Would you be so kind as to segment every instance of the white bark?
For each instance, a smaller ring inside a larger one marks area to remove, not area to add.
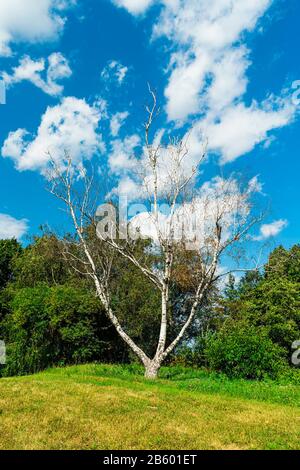
[[[161,366],[161,361],[157,361],[153,360],[146,364],[145,369],[145,373],[144,375],[146,379],[154,380],[158,377],[158,373]]]

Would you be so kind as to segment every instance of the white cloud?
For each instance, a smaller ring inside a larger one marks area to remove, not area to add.
[[[165,36],[171,40],[177,50],[172,56],[171,61],[172,72],[165,92],[167,99],[167,111],[170,120],[185,119],[191,114],[196,114],[205,108],[216,117],[221,110],[227,105],[231,105],[246,92],[247,80],[245,73],[249,65],[246,47],[241,43],[237,43],[241,38],[243,32],[252,30],[260,18],[271,4],[273,0],[163,0],[164,8],[154,29],[155,36]],[[184,77],[185,87],[181,85]]]
[[[142,212],[135,216],[130,220],[129,227],[129,233],[133,235],[138,232],[140,236],[146,239],[151,239],[154,243],[159,244],[160,234],[163,234],[163,238],[166,238],[168,223],[169,219],[168,215],[158,212],[156,221],[153,213],[147,212]]]
[[[248,53],[247,49],[241,46],[241,47],[229,49],[221,58],[220,60],[216,60],[212,65],[212,71],[214,79],[207,93],[207,100],[210,111],[214,111],[217,113],[227,106],[232,104],[235,100],[244,94],[247,88],[248,80],[245,75],[246,70],[250,64],[248,57]]]
[[[274,0],[161,0],[164,8],[158,22],[155,27],[155,34],[160,35],[167,35],[174,43],[191,46],[195,49],[201,47],[214,51],[230,46],[240,38],[242,32],[247,30],[251,31],[256,25],[257,21],[264,13]]]
[[[113,188],[113,190],[107,195],[107,199],[108,198],[113,195],[123,196],[127,196],[128,201],[132,201],[138,199],[141,195],[141,190],[140,185],[129,176],[125,174],[120,180],[117,187]]]
[[[162,7],[153,28],[153,38],[165,37],[169,43],[171,52],[168,70],[169,77],[165,91],[167,118],[178,126],[185,124],[192,117],[196,128],[193,138],[195,146],[191,151],[195,151],[200,141],[195,136],[200,131],[209,138],[209,150],[220,153],[223,164],[231,161],[252,150],[260,143],[269,144],[272,140],[272,130],[286,126],[291,122],[296,114],[296,106],[284,91],[278,98],[273,97],[260,103],[254,101],[249,105],[245,103],[244,98],[248,84],[247,70],[251,66],[250,53],[245,43],[246,33],[254,30],[274,0],[156,0]],[[130,13],[135,14],[134,7],[125,1],[118,0],[118,4],[126,8]],[[148,5],[141,5],[140,10],[145,11]]]
[[[140,139],[138,135],[131,135],[133,136],[128,136],[123,140],[116,139],[112,143],[112,151],[109,156],[109,163],[111,171],[116,174],[123,174],[130,170],[132,170],[137,164],[135,153],[135,149],[140,145]]]
[[[23,57],[20,61],[18,66],[13,68],[12,74],[4,73],[3,72],[2,77],[8,87],[12,86],[23,81],[28,81],[45,92],[47,94],[54,96],[60,95],[63,91],[63,86],[57,83],[59,81],[63,79],[69,78],[72,74],[68,61],[61,53],[53,53],[48,57],[47,64],[45,59],[33,60],[28,56]],[[44,73],[45,78],[41,77]]]
[[[7,214],[0,213],[0,239],[9,239],[13,238],[20,239],[27,232],[28,228],[28,221],[25,219],[18,220]]]
[[[115,81],[118,85],[119,86],[121,86],[127,75],[129,68],[116,61],[110,61],[107,65],[103,70],[101,74],[102,79],[107,82]]]
[[[113,137],[117,137],[121,128],[124,124],[129,115],[129,113],[127,112],[119,112],[115,114],[114,114],[111,119],[110,126],[111,134]]]
[[[289,221],[280,219],[269,224],[265,224],[261,226],[260,231],[260,235],[257,237],[255,237],[255,240],[265,240],[272,237],[276,237],[281,231],[287,227]]]
[[[64,16],[64,11],[75,4],[77,0],[1,0],[0,5],[0,56],[7,56],[12,55],[11,44],[18,42],[32,42],[51,41],[56,39],[62,31],[66,20]]]
[[[103,151],[103,143],[98,132],[98,127],[101,116],[101,111],[96,106],[92,107],[87,104],[85,100],[81,100],[73,97],[68,97],[63,99],[61,103],[53,107],[48,107],[41,119],[41,123],[35,135],[31,135],[24,128],[10,133],[2,148],[2,156],[13,159],[18,170],[44,170],[49,159],[47,152],[51,153],[52,157],[58,161],[63,160],[65,150],[70,154],[74,163],[80,165],[83,159],[90,159],[95,154]]]
[[[209,145],[209,149],[220,153],[222,163],[227,163],[233,161],[237,158],[253,150],[256,145],[264,141],[268,141],[270,131],[283,127],[292,121],[295,110],[289,99],[283,99],[279,108],[276,103],[264,102],[260,106],[254,101],[251,106],[247,107],[242,103],[227,108],[224,112],[220,114],[219,122],[200,122],[199,124],[208,139]]]
[[[177,58],[177,63],[175,68],[172,73],[165,91],[165,95],[167,99],[167,111],[168,115],[171,120],[184,120],[188,115],[197,113],[199,109],[200,98],[199,91],[204,84],[204,79],[206,74],[208,63],[210,63],[210,59],[209,55],[203,54],[194,59],[186,59],[185,57]]]
[[[146,11],[155,1],[156,0],[113,0],[113,1],[117,6],[125,8],[132,14],[137,15],[142,13]]]

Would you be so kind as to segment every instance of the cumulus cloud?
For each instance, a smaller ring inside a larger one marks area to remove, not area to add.
[[[250,65],[249,52],[241,40],[243,32],[253,30],[272,2],[271,0],[246,0],[242,2],[238,0],[214,0],[208,4],[207,0],[179,1],[165,1],[165,7],[155,28],[155,35],[166,35],[171,38],[178,50],[173,56],[173,66],[166,92],[168,116],[170,120],[186,120],[190,114],[203,114],[196,125],[208,138],[209,150],[220,154],[222,163],[230,162],[254,149],[257,144],[268,141],[271,136],[271,131],[285,126],[293,120],[297,108],[292,104],[291,97],[284,93],[279,97],[272,97],[261,103],[253,102],[248,106],[242,101],[248,85],[247,70]],[[185,76],[185,87],[180,83]]]
[[[128,72],[128,68],[117,61],[110,61],[104,68],[101,73],[101,75],[102,79],[106,82],[116,82],[117,86],[121,86],[125,79]]]
[[[55,40],[62,31],[66,20],[64,16],[64,12],[75,4],[77,0],[25,0],[1,0],[0,5],[0,56],[8,56],[12,54],[11,45],[16,42],[38,42],[42,41]]]
[[[129,171],[134,169],[138,163],[135,156],[135,150],[140,144],[140,140],[139,136],[135,134],[131,136],[127,136],[123,141],[119,139],[112,141],[112,150],[109,156],[109,165],[112,172],[116,174],[123,174]]]
[[[259,104],[254,102],[248,107],[243,103],[228,107],[219,117],[219,122],[204,121],[199,123],[199,125],[208,138],[209,149],[218,152],[221,156],[222,163],[232,162],[237,158],[253,150],[255,146],[261,142],[266,142],[271,136],[271,131],[285,126],[291,122],[294,117],[295,109],[289,99],[283,99],[279,107],[277,105],[277,99],[273,104],[272,100]]]
[[[49,160],[48,152],[50,152],[53,159],[59,161],[63,159],[65,150],[72,156],[74,164],[80,165],[84,159],[91,159],[93,155],[100,152],[105,148],[98,130],[99,122],[101,118],[101,110],[96,106],[90,106],[86,101],[72,97],[68,97],[63,99],[61,103],[53,107],[48,107],[41,119],[41,123],[35,135],[31,135],[26,129],[19,129],[9,134],[2,148],[2,156],[10,158],[14,160],[16,168],[20,170],[44,170]]]
[[[254,176],[249,182],[249,191],[253,192],[262,193],[263,189],[263,185],[259,179],[259,177],[258,176]]]
[[[114,137],[117,137],[121,128],[124,124],[129,115],[129,113],[127,112],[119,112],[115,114],[114,114],[111,119],[110,124],[111,135]]]
[[[252,30],[256,25],[257,21],[264,13],[274,0],[169,0],[161,0],[161,3],[164,7],[158,22],[155,27],[155,33],[158,34],[168,35],[175,42],[187,45],[192,45],[194,49],[200,46],[215,50],[230,46],[238,39],[243,31],[248,30]]]
[[[132,178],[128,175],[123,175],[118,184],[107,196],[107,198],[108,198],[114,195],[122,196],[122,197],[126,196],[129,202],[138,199],[141,195],[141,189],[139,184]]]
[[[140,14],[146,11],[155,1],[156,0],[113,0],[114,4],[120,7],[126,8],[131,14],[136,15]]]
[[[28,229],[28,221],[25,219],[18,220],[9,215],[1,213],[0,216],[0,239],[9,239],[13,238],[20,239],[24,236]]]
[[[23,57],[20,61],[18,66],[14,67],[11,74],[3,72],[2,77],[8,87],[24,81],[28,81],[46,93],[52,96],[56,96],[62,94],[64,87],[57,82],[63,79],[69,78],[72,74],[68,61],[61,53],[53,53],[48,57],[47,61],[43,58],[37,60],[33,60],[28,56]]]
[[[254,30],[274,0],[158,0],[153,2],[161,5],[160,13],[153,27],[153,38],[164,37],[170,45],[170,55],[168,71],[168,82],[165,90],[166,102],[166,109],[169,121],[175,121],[177,126],[184,124],[192,118],[195,126],[193,140],[196,148],[199,144],[196,134],[207,135],[209,142],[209,150],[219,153],[223,163],[232,161],[255,148],[258,144],[271,142],[272,130],[286,126],[291,122],[296,114],[296,106],[284,90],[280,96],[267,99],[259,103],[254,101],[246,104],[244,99],[248,84],[247,70],[251,65],[251,55],[245,42],[246,33]],[[125,7],[132,15],[137,13],[129,2],[119,0],[117,5]],[[140,11],[145,11],[149,5],[141,2]]]
[[[260,235],[257,237],[254,238],[259,241],[268,239],[272,237],[276,237],[283,230],[287,227],[289,221],[280,219],[269,224],[265,224],[261,226],[260,231]]]
[[[208,107],[211,112],[216,113],[222,111],[225,107],[234,103],[236,99],[240,97],[246,92],[248,81],[245,72],[250,64],[248,57],[248,51],[244,46],[239,46],[241,47],[229,49],[220,59],[213,62],[211,66],[214,79],[208,89],[206,98]]]
[[[170,120],[183,120],[191,114],[197,114],[200,104],[200,97],[199,92],[204,83],[208,63],[211,61],[209,55],[203,54],[192,60],[184,57],[177,57],[176,66],[172,73],[165,91],[165,95],[167,99],[167,112]]]

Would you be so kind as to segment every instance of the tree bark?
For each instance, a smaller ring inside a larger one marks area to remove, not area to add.
[[[145,365],[145,372],[144,376],[146,379],[153,380],[157,379],[159,370],[161,367],[161,363],[159,363],[155,361],[152,361]]]

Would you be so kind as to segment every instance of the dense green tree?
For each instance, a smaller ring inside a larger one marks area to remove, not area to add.
[[[11,302],[11,313],[6,316],[3,326],[5,337],[8,347],[7,356],[8,360],[7,365],[3,372],[6,375],[14,375],[35,372],[56,364],[69,364],[93,361],[104,361],[121,360],[123,353],[122,345],[113,329],[108,322],[98,299],[92,296],[86,290],[68,286],[51,286],[41,285],[37,287],[18,289],[12,297]]]
[[[238,297],[238,291],[236,285],[236,280],[233,274],[229,274],[228,280],[225,286],[224,291],[224,296],[228,301],[232,301],[237,299],[236,298]]]
[[[297,245],[288,250],[279,245],[270,255],[263,273],[249,272],[243,277],[233,293],[226,291],[222,303],[228,317],[235,322],[246,322],[250,327],[264,328],[272,342],[278,345],[284,349],[286,360],[291,357],[291,346],[294,341],[300,339],[300,247]]]
[[[256,270],[252,271],[246,272],[245,276],[243,277],[242,278],[238,284],[237,289],[238,296],[244,295],[248,292],[252,292],[260,283],[263,279],[263,276],[259,271]]]
[[[265,277],[275,279],[282,277],[286,278],[293,282],[300,283],[300,245],[294,245],[290,250],[286,250],[284,247],[280,246],[275,249],[271,254],[265,269]]]
[[[289,357],[292,343],[300,338],[300,284],[291,281],[283,277],[274,279],[268,277],[258,285],[257,288],[247,294],[243,299],[243,306],[241,312],[243,318],[247,319],[251,325],[262,326],[266,327],[273,342],[285,347],[287,357]]]
[[[43,234],[42,236],[34,238],[33,242],[23,250],[19,256],[14,258],[13,267],[16,287],[34,287],[42,283],[50,286],[63,284],[74,277],[74,271],[65,263],[62,255],[63,247],[60,241],[54,235],[48,234]]]
[[[20,243],[15,239],[10,239],[6,240],[0,240],[0,290],[4,288],[9,282],[13,280],[13,263],[16,257],[21,254],[22,250]]]

